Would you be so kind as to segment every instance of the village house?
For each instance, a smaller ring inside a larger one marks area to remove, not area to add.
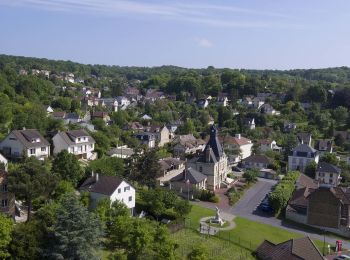
[[[37,131],[39,130],[31,129],[25,129],[21,130],[14,130],[9,134],[5,138],[5,139],[1,141],[0,145],[0,149],[4,156],[12,159],[16,159],[24,157],[29,157],[33,156],[40,160],[42,160],[50,156],[50,145],[48,141]]]
[[[339,185],[341,179],[340,174],[341,176],[341,169],[331,164],[324,162],[320,162],[317,167],[315,176],[315,180],[317,180],[318,181],[320,185],[324,186],[335,187]]]
[[[146,92],[145,97],[144,95],[144,100],[146,101],[155,102],[157,100],[165,99],[165,97],[164,92],[159,91],[155,89],[148,89]]]
[[[171,179],[169,185],[170,183],[170,189],[178,192],[189,199],[193,198],[194,193],[198,192],[201,190],[206,190],[207,188],[207,184],[208,176],[196,170],[191,167],[188,167],[183,171],[179,174]]]
[[[156,145],[156,138],[155,134],[148,132],[139,132],[141,133],[137,133],[133,136],[139,140],[142,145],[144,145],[149,148],[154,148]]]
[[[268,167],[271,162],[269,158],[267,156],[263,155],[251,155],[243,160],[242,162],[242,166],[246,169],[253,169],[251,168],[260,169],[264,169],[268,168]]]
[[[86,179],[79,189],[81,191],[88,191],[90,195],[91,201],[90,207],[95,209],[98,204],[98,202],[104,199],[109,199],[111,203],[118,201],[125,204],[130,210],[131,215],[134,215],[135,203],[135,188],[128,183],[124,180],[116,176],[108,176],[97,174],[92,173],[92,176]]]
[[[218,130],[214,124],[211,128],[210,137],[208,142],[204,150],[201,155],[188,162],[188,166],[198,171],[207,176],[207,188],[214,191],[221,188],[225,183],[228,171],[229,171],[228,164],[228,160],[226,155],[222,147],[218,138]]]
[[[99,106],[102,101],[103,103],[104,104],[100,106],[105,107],[106,107],[108,111],[113,112],[117,112],[118,110],[119,105],[118,101],[114,98],[103,98],[99,99]]]
[[[253,144],[251,140],[242,136],[240,135],[242,134],[236,134],[234,137],[230,135],[223,136],[219,136],[220,143],[221,143],[225,151],[227,151],[230,165],[231,164],[235,164],[248,157],[251,155],[252,151]]]
[[[0,213],[10,216],[13,218],[15,217],[15,197],[13,193],[9,192],[7,183],[7,179],[8,175],[7,171],[0,169]]]
[[[285,133],[290,133],[294,131],[297,127],[296,123],[292,123],[288,122],[286,123],[285,121],[283,129],[284,134]]]
[[[278,146],[275,140],[265,139],[259,141],[260,147],[260,151],[263,152],[272,151],[281,152],[282,148]]]
[[[129,158],[135,153],[134,149],[130,148],[125,145],[124,146],[120,146],[113,148],[107,152],[107,155],[111,157],[115,157],[124,159]]]
[[[92,112],[91,117],[92,120],[96,119],[100,119],[104,121],[106,123],[110,121],[110,116],[109,118],[108,112],[100,111],[94,111],[96,112]]]
[[[164,183],[168,182],[173,178],[177,176],[182,173],[185,169],[185,162],[181,160],[176,158],[169,157],[167,158],[161,159],[157,162],[159,163],[162,174],[161,176],[157,177],[157,181],[159,181],[160,185],[164,185]]]
[[[145,132],[148,132],[154,135],[158,144],[158,147],[163,147],[163,146],[171,141],[171,136],[170,132],[166,126],[158,126],[152,125],[154,126],[146,127]]]
[[[0,152],[0,171],[1,169],[7,171],[8,167],[8,162],[7,158],[5,158]]]
[[[204,140],[195,138],[192,134],[187,134],[189,135],[180,135],[176,137],[175,136],[174,143],[175,143],[174,150],[174,155],[183,158],[187,155],[192,154],[197,154],[203,151],[205,147],[205,143],[206,144]]]
[[[271,115],[280,115],[280,112],[276,110],[269,104],[266,103],[264,104],[260,107],[260,110],[262,114]]]
[[[140,94],[140,90],[138,88],[134,87],[128,86],[123,92],[124,95],[129,99],[133,101],[140,101],[142,99],[142,95]]]
[[[259,97],[254,97],[252,100],[252,104],[251,106],[256,109],[259,110],[265,103],[264,99]]]
[[[346,188],[321,186],[317,188],[311,188],[307,187],[296,190],[289,202],[286,211],[286,218],[293,221],[311,226],[347,237],[350,237],[350,193]]]
[[[182,120],[175,120],[177,121],[173,121],[168,124],[167,123],[167,127],[172,134],[174,134],[178,128],[180,126],[184,123],[183,122]]]
[[[123,110],[127,109],[131,102],[130,101],[127,97],[123,96],[117,96],[116,99],[118,103],[118,109]]]
[[[246,107],[251,107],[253,106],[253,102],[252,97],[248,96],[246,98],[245,96],[241,102],[241,104],[245,106]]]
[[[202,109],[204,109],[208,107],[209,105],[209,101],[206,99],[199,99],[197,102],[198,107]]]
[[[314,162],[317,164],[319,160],[319,156],[317,151],[313,148],[306,144],[301,144],[294,148],[292,152],[288,157],[288,169],[291,170],[298,170],[302,172],[304,172],[305,168],[309,163]]]
[[[49,106],[45,106],[44,108],[47,114],[49,115],[53,113],[54,111],[52,107],[48,105]]]
[[[325,153],[332,153],[333,151],[333,140],[331,139],[319,139],[321,140],[316,140],[315,144],[315,148],[320,154],[321,155]]]
[[[85,159],[92,160],[96,158],[96,153],[94,153],[95,141],[85,130],[81,129],[79,130],[74,130],[63,132],[58,132],[53,138],[54,149],[53,153],[56,154],[63,150],[67,150],[69,154],[70,153],[76,155],[80,159]]]
[[[306,145],[311,146],[312,140],[312,135],[309,133],[299,133],[298,132],[297,137],[298,144],[308,144]]]
[[[245,121],[245,125],[248,129],[253,130],[256,128],[255,119],[253,118],[246,118]]]
[[[140,131],[144,130],[144,126],[141,123],[137,122],[130,122],[126,124],[123,128],[125,130],[130,130],[135,132],[136,131]]]
[[[147,121],[152,120],[152,117],[146,114],[142,116],[141,119]]]
[[[275,244],[265,239],[261,245],[257,248],[256,253],[257,258],[261,260],[279,260],[283,259],[288,260],[323,260],[324,258],[319,250],[312,240],[308,237],[301,238],[295,238],[281,243]]]
[[[228,105],[228,101],[229,102],[227,93],[219,93],[217,97],[217,102],[216,102],[218,106],[221,106],[226,107]]]

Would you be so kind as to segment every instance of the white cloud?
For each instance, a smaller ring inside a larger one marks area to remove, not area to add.
[[[195,40],[198,45],[199,46],[205,48],[209,48],[213,47],[213,43],[207,39],[205,38],[195,38]]]
[[[283,22],[283,20],[276,22],[267,22],[265,17],[273,17],[281,19],[288,17],[287,15],[278,13],[273,13],[252,9],[247,9],[233,6],[217,5],[211,5],[199,3],[187,4],[181,4],[164,1],[159,1],[156,3],[149,3],[145,1],[115,0],[0,0],[0,5],[9,6],[29,7],[32,8],[43,9],[60,12],[90,13],[106,15],[118,15],[122,14],[157,17],[162,19],[175,20],[181,22],[193,23],[218,27],[247,28],[298,28],[302,26]],[[243,15],[245,17],[244,21],[241,19],[229,17],[223,19],[225,12],[232,12]]]

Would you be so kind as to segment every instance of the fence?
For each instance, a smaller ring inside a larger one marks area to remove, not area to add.
[[[192,249],[195,244],[199,242],[201,244],[205,245],[207,252],[208,257],[211,259],[221,255],[220,259],[236,259],[240,260],[247,259],[253,259],[252,253],[256,250],[256,245],[252,244],[251,241],[247,241],[236,236],[234,236],[229,232],[218,232],[214,235],[210,235],[210,230],[202,226],[202,233],[199,232],[200,226],[198,222],[196,223],[187,219],[168,226],[172,234],[180,230],[185,234],[181,239],[180,243],[187,246],[182,246],[178,249],[178,253],[182,258],[186,258],[186,257]],[[197,241],[194,241],[194,237],[190,234],[195,234]]]

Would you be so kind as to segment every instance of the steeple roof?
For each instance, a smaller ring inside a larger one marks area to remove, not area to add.
[[[209,149],[211,148],[216,158],[218,158],[222,157],[223,153],[223,149],[218,138],[218,131],[215,125],[212,125],[210,131],[210,138],[205,148],[204,153],[205,155],[205,150]]]

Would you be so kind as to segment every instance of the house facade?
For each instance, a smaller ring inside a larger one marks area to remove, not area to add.
[[[289,170],[298,170],[302,172],[304,172],[305,168],[309,163],[314,162],[317,164],[319,161],[319,156],[317,151],[313,148],[306,144],[300,144],[292,151],[291,155],[288,156],[288,166]]]
[[[200,156],[188,162],[188,166],[203,174],[207,176],[207,188],[211,190],[215,190],[221,188],[226,180],[227,174],[229,170],[228,167],[228,159],[222,147],[218,138],[218,131],[215,125],[211,126],[210,138],[204,150]]]
[[[29,157],[33,156],[40,160],[42,160],[50,156],[50,145],[48,141],[37,131],[39,130],[31,129],[26,129],[22,130],[14,130],[7,136],[5,138],[0,144],[0,149],[5,157],[15,159],[25,157],[23,156]]]
[[[115,176],[107,176],[101,175],[97,173],[96,174],[92,173],[92,176],[85,180],[83,184],[79,188],[80,191],[88,191],[90,195],[91,201],[91,208],[95,208],[98,204],[98,202],[104,199],[109,199],[111,203],[118,201],[124,203],[130,210],[131,215],[134,215],[135,203],[135,188],[128,183],[126,181]]]
[[[139,132],[141,133],[137,133],[134,135],[136,139],[138,139],[142,145],[144,145],[149,148],[154,148],[156,145],[156,139],[155,134],[147,132]]]
[[[8,187],[7,182],[8,173],[4,170],[0,169],[0,213],[11,216],[13,219],[15,216],[15,198],[14,194],[8,191]]]
[[[175,143],[174,150],[174,155],[183,158],[187,155],[192,154],[197,154],[203,151],[205,147],[206,144],[204,140],[195,138],[192,134],[187,134],[189,135],[180,135],[176,137],[175,136],[174,143]]]
[[[146,132],[148,132],[154,135],[158,143],[158,147],[161,147],[170,142],[170,139],[171,135],[169,129],[165,126],[152,126],[147,128],[146,127]]]
[[[76,155],[80,159],[85,159],[92,160],[96,158],[96,153],[94,153],[95,141],[85,130],[81,129],[79,130],[75,130],[57,133],[53,138],[54,148],[54,155],[62,151],[62,150],[66,150],[70,153]]]
[[[331,164],[324,162],[320,162],[317,167],[316,171],[315,178],[319,183],[319,184],[323,186],[336,187],[340,184],[341,176],[341,169]]]
[[[181,160],[176,158],[168,157],[169,158],[160,159],[158,162],[160,166],[162,174],[161,176],[157,177],[157,181],[162,185],[167,182],[168,182],[175,177],[182,173],[185,169],[185,162]]]
[[[258,169],[264,169],[268,168],[269,164],[270,164],[270,160],[267,156],[263,155],[251,155],[243,160],[242,165],[244,168],[249,169],[253,169],[251,168]]]
[[[279,152],[283,149],[282,148],[278,146],[275,140],[264,139],[259,141],[260,146],[260,150],[261,152],[274,151]]]

